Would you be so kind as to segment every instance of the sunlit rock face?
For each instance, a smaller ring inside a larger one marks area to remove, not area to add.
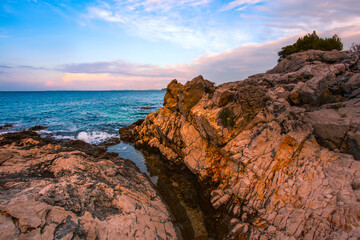
[[[295,54],[279,63],[276,67],[266,73],[252,76],[243,81],[227,83],[217,86],[200,76],[183,85],[174,80],[168,85],[164,106],[157,112],[149,114],[142,124],[131,129],[136,144],[157,149],[170,161],[182,162],[206,184],[211,184],[211,200],[214,207],[230,216],[228,239],[246,238],[253,239],[356,239],[360,237],[360,132],[360,62],[358,53],[333,51],[327,52],[314,50]]]
[[[167,206],[150,182],[131,161],[119,158],[113,154],[106,153],[106,150],[80,141],[58,142],[42,139],[34,131],[0,135],[0,184],[1,188],[0,209],[0,239],[127,239],[182,239],[181,234]]]

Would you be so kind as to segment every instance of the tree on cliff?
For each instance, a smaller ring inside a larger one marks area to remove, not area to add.
[[[314,30],[312,34],[309,33],[303,37],[300,37],[294,44],[285,46],[286,47],[282,47],[282,50],[278,52],[279,58],[278,60],[279,62],[291,54],[312,49],[317,50],[330,51],[335,49],[340,50],[344,49],[343,48],[343,44],[337,34],[333,35],[333,37],[329,38],[320,38],[316,33]]]

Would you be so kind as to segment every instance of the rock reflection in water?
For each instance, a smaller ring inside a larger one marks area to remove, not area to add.
[[[119,157],[127,158],[135,162],[142,172],[147,173],[170,208],[181,228],[184,239],[217,239],[216,228],[214,218],[214,211],[210,205],[208,198],[202,191],[195,176],[184,166],[172,166],[163,160],[159,154],[153,153],[145,150],[137,151],[132,145],[121,143],[111,147],[107,151],[119,153]]]

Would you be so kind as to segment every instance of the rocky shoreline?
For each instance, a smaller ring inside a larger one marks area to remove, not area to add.
[[[156,112],[148,115],[146,119],[120,131],[122,138],[138,146],[157,150],[169,161],[175,164],[184,163],[211,192],[212,206],[222,212],[229,228],[228,239],[360,239],[360,68],[359,53],[334,51],[328,52],[311,50],[291,55],[266,73],[254,75],[243,81],[226,83],[218,86],[200,76],[183,85],[174,80],[168,85],[163,107]]]
[[[26,131],[0,135],[0,239],[198,239],[360,239],[360,62],[358,53],[333,51],[329,52],[309,51],[295,54],[285,59],[267,73],[254,75],[243,81],[226,83],[218,86],[200,76],[183,85],[174,80],[167,86],[164,107],[127,127],[119,129],[121,141],[132,143],[150,157],[153,152],[159,152],[167,162],[166,166],[156,159],[148,163],[149,170],[163,172],[156,187],[145,174],[141,173],[134,163],[106,151],[107,146],[119,143],[119,139],[112,139],[97,146],[80,141],[62,141],[41,137],[34,131],[45,128],[38,125]],[[191,174],[185,175],[178,174],[190,170]],[[211,213],[207,214],[201,208],[208,208]]]
[[[167,205],[147,176],[141,173],[134,163],[128,160],[117,157],[117,154],[108,153],[105,148],[94,146],[81,141],[58,141],[41,138],[37,133],[30,131],[4,134],[0,137],[0,239],[107,239],[134,239],[182,239],[180,229]]]

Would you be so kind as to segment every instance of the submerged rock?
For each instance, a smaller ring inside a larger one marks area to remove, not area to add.
[[[360,104],[359,84],[360,64],[358,53],[333,51],[327,52],[313,50],[295,54],[279,63],[276,67],[266,73],[252,76],[243,81],[223,84],[215,88],[213,84],[200,76],[183,85],[174,80],[168,85],[164,106],[156,112],[149,114],[140,126],[133,126],[127,131],[135,144],[156,149],[171,162],[183,162],[198,177],[211,193],[212,206],[227,215],[229,230],[227,239],[360,239],[360,182]],[[230,124],[226,124],[226,118],[231,118]]]
[[[0,126],[0,130],[7,129],[13,127],[13,124],[6,124],[2,126]]]
[[[44,130],[48,128],[49,127],[43,126],[38,125],[33,127],[32,127],[27,130],[31,131],[35,131]]]
[[[103,149],[80,141],[60,142],[41,138],[35,132],[24,132],[0,135],[0,239],[128,239],[181,239],[181,234],[167,206],[146,176],[141,173],[132,161],[117,157],[113,154],[107,153]]]

